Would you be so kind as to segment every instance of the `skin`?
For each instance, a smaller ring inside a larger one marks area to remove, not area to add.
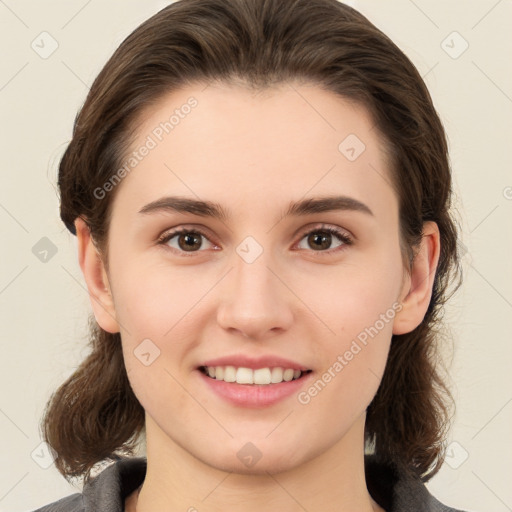
[[[92,242],[84,220],[76,219],[80,262],[96,319],[105,331],[121,333],[124,358],[131,386],[146,412],[147,472],[138,500],[135,492],[126,501],[126,510],[142,512],[198,510],[212,512],[243,508],[244,512],[267,510],[294,511],[383,511],[367,491],[364,474],[364,412],[377,391],[384,370],[392,335],[411,331],[422,321],[429,303],[440,249],[438,226],[426,222],[423,240],[410,272],[404,267],[399,246],[398,199],[390,184],[390,174],[382,140],[366,110],[314,85],[287,83],[258,95],[239,86],[221,84],[199,85],[172,92],[144,113],[132,150],[140,147],[155,127],[194,95],[199,104],[118,185],[113,205],[108,244],[108,269]],[[399,302],[402,308],[308,405],[299,403],[296,394],[262,410],[237,407],[210,392],[195,368],[207,359],[235,353],[276,354],[300,362],[321,376],[363,331]],[[141,207],[168,194],[218,202],[233,214],[226,220],[169,212],[139,214]],[[350,196],[367,205],[374,215],[358,211],[336,211],[281,218],[290,201],[335,194]],[[184,252],[178,235],[164,246],[155,242],[162,233],[177,227],[201,228],[209,235],[194,252]],[[321,249],[305,233],[324,224],[350,234],[354,243],[345,246],[333,234]],[[355,134],[367,147],[355,161],[349,161],[337,148],[348,134]],[[253,263],[246,263],[235,250],[248,235],[254,238],[264,251]],[[161,350],[160,356],[147,367],[133,353],[147,337]],[[249,441],[263,454],[255,465],[247,468],[236,454]]]

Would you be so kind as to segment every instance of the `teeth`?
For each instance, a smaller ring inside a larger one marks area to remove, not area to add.
[[[251,384],[264,385],[277,383],[294,380],[300,377],[302,373],[300,370],[288,369],[280,367],[269,368],[267,367],[254,370],[249,368],[244,367],[224,366],[217,367],[202,367],[208,376],[217,380],[223,380],[226,382],[235,382],[241,384]]]

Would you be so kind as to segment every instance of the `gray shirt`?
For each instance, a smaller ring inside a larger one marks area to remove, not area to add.
[[[128,458],[122,457],[105,469],[84,486],[82,493],[77,493],[38,509],[33,512],[124,512],[124,499],[142,484],[145,477],[147,461],[145,457]],[[365,454],[365,465],[366,481],[369,492],[375,501],[388,512],[465,512],[444,505],[431,495],[421,480],[399,472],[393,467],[377,462],[373,456]]]

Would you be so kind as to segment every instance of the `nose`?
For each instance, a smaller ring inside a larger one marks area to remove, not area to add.
[[[272,264],[264,253],[254,262],[248,263],[237,256],[233,259],[235,267],[229,273],[223,287],[219,292],[221,297],[217,315],[218,324],[224,329],[252,339],[264,339],[275,335],[277,331],[289,329],[293,321],[293,311],[292,307],[293,293],[286,287],[284,277],[271,267]]]

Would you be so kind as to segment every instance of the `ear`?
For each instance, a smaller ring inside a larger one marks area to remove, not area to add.
[[[79,216],[75,221],[75,225],[78,242],[78,254],[79,264],[85,279],[89,294],[94,315],[97,322],[103,330],[112,333],[116,333],[120,331],[119,326],[116,320],[114,303],[107,274],[105,270],[103,261],[91,237],[89,227]]]
[[[402,308],[395,316],[393,327],[393,334],[403,334],[413,331],[423,320],[431,299],[435,275],[440,255],[440,236],[438,226],[434,221],[424,222],[422,240],[418,251],[413,261],[411,270],[404,282],[400,295]]]

